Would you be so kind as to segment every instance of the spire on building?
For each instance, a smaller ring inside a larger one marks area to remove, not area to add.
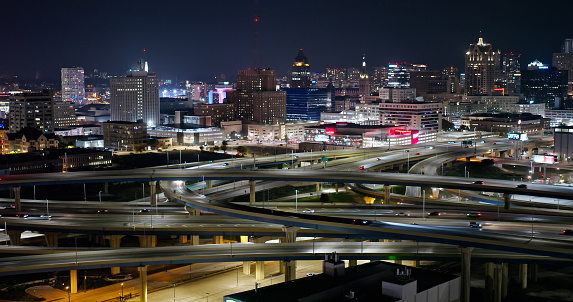
[[[368,79],[368,75],[366,67],[365,54],[363,56],[363,60],[360,74],[360,78]]]

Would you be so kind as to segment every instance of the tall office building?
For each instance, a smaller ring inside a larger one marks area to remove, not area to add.
[[[53,114],[54,128],[58,129],[59,128],[63,128],[77,124],[75,110],[75,104],[72,102],[54,102],[53,109]]]
[[[466,54],[465,67],[465,84],[464,95],[491,95],[494,87],[494,81],[496,64],[498,53],[493,51],[491,44],[482,42],[484,38],[480,37],[477,44],[470,44],[469,50]]]
[[[245,122],[252,122],[260,124],[273,124],[286,120],[286,93],[283,91],[276,91],[276,71],[269,69],[250,69],[248,70],[238,70],[237,75],[236,90],[227,92],[227,99],[236,105],[237,113],[237,117]]]
[[[53,94],[51,90],[45,90],[41,93],[24,93],[11,96],[9,100],[9,115],[10,133],[15,133],[27,127],[39,129],[43,133],[53,133],[54,129],[53,114],[53,109],[54,105],[53,100]]]
[[[292,121],[319,121],[321,112],[324,112],[330,110],[334,96],[334,89],[328,88],[310,88],[308,89],[285,89],[286,93],[286,106],[287,120]]]
[[[528,65],[528,69],[523,71],[521,77],[521,91],[527,101],[538,104],[544,103],[548,109],[559,108],[563,99],[567,95],[568,72],[564,70],[558,70],[557,68],[547,66],[538,61],[534,61]]]
[[[504,54],[502,60],[502,80],[505,85],[505,94],[512,95],[519,95],[520,91],[521,79],[521,75],[520,56],[522,55],[511,52],[508,54]]]
[[[397,63],[395,64],[389,64],[388,75],[388,82],[387,87],[392,88],[410,88],[410,74],[407,67],[405,63]]]
[[[160,116],[159,110],[160,106],[159,99],[159,81],[154,72],[148,72],[141,66],[140,70],[130,70],[125,77],[114,77],[110,79],[110,90],[111,98],[110,102],[111,116],[111,121],[136,122],[145,122],[149,128],[160,124],[159,120]]]
[[[85,84],[84,69],[81,67],[73,67],[69,68],[61,68],[61,87],[62,101],[69,101],[73,102],[77,104],[83,104],[85,99]]]
[[[290,88],[309,88],[311,84],[311,79],[310,66],[307,58],[304,54],[302,49],[300,49],[298,54],[295,59],[291,72],[289,76],[289,80]]]
[[[568,75],[568,95],[573,96],[573,39],[566,39],[562,48],[562,53],[553,53],[553,58],[552,65],[559,70],[567,71]]]

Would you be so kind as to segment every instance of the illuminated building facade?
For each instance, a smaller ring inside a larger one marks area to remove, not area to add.
[[[559,70],[563,70],[568,72],[568,95],[573,96],[573,39],[566,39],[562,48],[562,53],[553,53],[553,57],[552,66],[556,67]]]
[[[465,84],[464,95],[491,95],[494,87],[495,68],[496,58],[499,54],[493,51],[491,44],[482,42],[484,38],[480,37],[477,44],[470,44],[469,50],[466,52],[465,61]]]
[[[55,128],[63,128],[77,124],[76,119],[75,110],[75,106],[73,102],[54,102],[54,115],[53,119]]]
[[[534,103],[544,103],[548,109],[559,109],[560,104],[564,97],[566,97],[568,88],[568,71],[564,70],[559,70],[555,67],[551,67],[541,64],[529,64],[527,70],[522,71],[521,84],[521,91],[526,101]]]
[[[116,121],[135,122],[142,121],[148,125],[148,127],[153,127],[160,124],[160,112],[159,114],[160,104],[159,81],[155,73],[142,70],[136,70],[134,71],[129,71],[125,77],[114,77],[110,79],[110,88],[111,98],[110,102],[111,108],[111,120]]]
[[[200,116],[211,116],[211,123],[219,128],[221,121],[230,121],[235,120],[236,113],[236,109],[235,104],[229,103],[221,103],[209,104],[199,103],[194,106],[194,111],[195,115]]]
[[[321,112],[330,110],[334,94],[333,90],[327,89],[310,88],[308,89],[285,89],[286,95],[286,108],[287,120],[292,121],[296,120],[311,121],[319,121]]]
[[[85,100],[85,80],[84,69],[80,67],[73,67],[69,68],[61,68],[61,89],[62,101],[68,101],[73,102],[79,104],[83,104]]]
[[[361,97],[365,97],[370,95],[370,82],[368,74],[366,69],[366,65],[365,56],[363,56],[362,65],[360,73],[359,82],[359,96]]]
[[[392,88],[410,88],[410,74],[405,63],[397,63],[395,64],[389,64],[388,73],[388,82],[387,87]]]
[[[110,121],[103,123],[104,145],[107,148],[120,151],[133,151],[136,146],[142,146],[146,144],[147,140],[147,127],[146,123],[137,122],[115,121]]]
[[[417,102],[404,102],[400,103],[386,102],[380,102],[379,115],[380,125],[405,127],[410,130],[434,130],[438,131],[441,129],[442,119],[442,103]]]
[[[54,130],[53,111],[54,104],[51,90],[45,90],[40,93],[24,93],[11,96],[9,100],[9,115],[10,133],[15,133],[25,128],[29,127],[38,129],[43,133],[53,133]]]
[[[300,49],[298,54],[295,59],[295,61],[293,65],[292,70],[289,76],[289,82],[290,88],[309,88],[311,84],[311,79],[310,66],[307,58],[304,54],[302,49]]]

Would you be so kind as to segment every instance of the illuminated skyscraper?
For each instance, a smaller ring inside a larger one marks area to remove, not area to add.
[[[111,95],[110,106],[111,121],[136,122],[142,122],[146,123],[148,127],[154,127],[159,124],[159,82],[154,72],[147,72],[142,64],[140,70],[130,70],[125,77],[114,77],[110,79],[110,91]]]
[[[84,69],[80,67],[72,67],[70,68],[61,68],[61,87],[62,101],[70,101],[79,104],[83,103],[85,98],[85,84]]]
[[[568,72],[568,95],[573,96],[573,39],[566,39],[562,48],[562,53],[553,53],[553,60],[552,65],[558,69],[558,70],[562,70]]]
[[[302,49],[300,49],[298,54],[295,59],[289,79],[290,88],[309,88],[311,84],[311,78],[310,68],[307,57],[304,54]]]
[[[367,71],[366,66],[365,56],[364,54],[363,59],[362,66],[360,71],[359,86],[359,96],[363,97],[371,95],[370,94],[370,82]]]
[[[469,50],[466,54],[465,67],[465,84],[464,95],[491,95],[494,87],[496,56],[497,53],[492,50],[491,44],[482,42],[484,38],[480,37],[477,44],[470,44]]]
[[[39,129],[43,133],[53,133],[54,130],[53,113],[54,104],[51,90],[45,90],[41,93],[22,93],[11,96],[9,100],[9,113],[10,133],[15,133],[27,127]]]
[[[389,64],[388,75],[388,82],[387,87],[392,88],[410,88],[410,74],[405,63],[397,63],[395,64]]]

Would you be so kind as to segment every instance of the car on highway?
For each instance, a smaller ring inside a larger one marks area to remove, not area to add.
[[[430,216],[439,216],[442,214],[439,212],[435,211],[433,212],[428,212],[427,215]]]
[[[408,217],[412,215],[409,213],[401,212],[399,213],[394,214],[397,216],[404,216]]]
[[[573,230],[571,229],[566,229],[562,231],[562,234],[565,235],[573,235]]]
[[[482,224],[478,222],[469,222],[468,225],[471,228],[482,228]]]
[[[317,273],[309,272],[311,273],[307,273],[306,276],[309,277],[314,276],[319,274]]]
[[[222,166],[224,167],[230,165],[227,163],[223,163]]]
[[[316,212],[312,209],[307,209],[303,210],[303,213],[312,213]]]
[[[140,212],[142,213],[146,213],[150,212],[150,209],[141,209]]]
[[[364,170],[364,166],[361,166],[357,169],[361,170]]]
[[[358,224],[365,225],[370,224],[370,221],[366,220],[354,219],[352,221],[353,224]]]
[[[527,185],[525,184],[519,184],[515,186],[517,187],[515,188],[518,188],[527,189]]]
[[[481,212],[469,212],[471,213],[467,213],[466,216],[469,217],[481,217]]]
[[[474,181],[473,184],[484,184],[484,181],[478,180],[479,181]]]
[[[420,155],[420,153],[416,152],[415,155]]]
[[[492,145],[496,145],[496,142],[492,142]]]
[[[51,219],[52,217],[52,215],[50,214],[42,214],[38,217],[42,218],[46,218]]]
[[[16,217],[21,218],[27,219],[29,216],[28,214],[16,214]]]
[[[377,161],[381,160],[378,156],[376,159]]]
[[[108,210],[106,209],[100,209],[96,212],[101,213],[108,213]]]

